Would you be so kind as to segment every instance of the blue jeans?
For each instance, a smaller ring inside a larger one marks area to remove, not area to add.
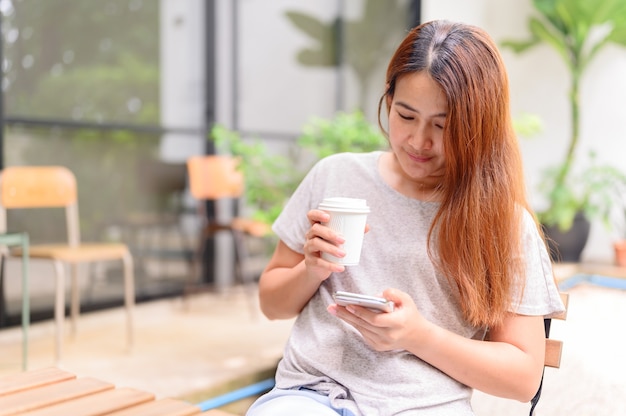
[[[348,410],[344,409],[337,409],[332,406],[328,397],[311,390],[305,389],[293,390],[275,389],[257,399],[247,411],[246,416],[291,416],[295,415],[302,416],[354,416],[354,414]]]

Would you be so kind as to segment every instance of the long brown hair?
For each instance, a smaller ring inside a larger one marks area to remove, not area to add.
[[[444,132],[445,173],[442,186],[443,200],[429,232],[429,251],[434,240],[438,254],[436,264],[458,290],[462,312],[466,320],[476,326],[494,326],[502,322],[511,304],[515,285],[521,284],[524,271],[521,235],[521,216],[523,208],[529,210],[525,192],[521,156],[510,118],[508,80],[505,67],[496,46],[490,36],[479,28],[464,24],[444,21],[434,21],[420,25],[409,32],[396,51],[387,69],[386,90],[379,103],[379,126],[381,109],[384,101],[388,115],[398,79],[405,74],[425,71],[439,84],[447,99],[447,115]]]

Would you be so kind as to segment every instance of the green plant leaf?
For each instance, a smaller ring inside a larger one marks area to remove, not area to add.
[[[522,41],[506,40],[500,43],[503,46],[512,49],[516,53],[521,53],[541,43],[540,39],[534,38],[526,41]]]
[[[529,27],[534,37],[542,42],[546,43],[556,50],[560,56],[561,56],[568,67],[571,67],[571,63],[569,62],[569,58],[566,41],[564,37],[561,37],[552,32],[541,20],[533,17],[529,21]]]
[[[314,45],[310,48],[306,48],[300,51],[297,56],[299,62],[304,65],[311,66],[332,67],[338,65],[336,49],[336,35],[337,21],[335,20],[329,23],[325,23],[309,15],[294,11],[287,11],[286,16],[294,25],[314,40]]]

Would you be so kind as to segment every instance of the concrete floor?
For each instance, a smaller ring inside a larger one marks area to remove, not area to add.
[[[258,311],[255,292],[250,298],[240,287],[223,293],[194,295],[186,305],[178,298],[138,304],[135,314],[136,346],[131,354],[125,353],[124,316],[122,308],[85,314],[80,317],[78,334],[74,339],[67,333],[62,368],[81,376],[96,377],[116,384],[150,391],[160,397],[176,397],[203,400],[203,393],[245,374],[274,366],[280,355],[293,321],[268,321]],[[623,320],[626,316],[626,291],[582,284],[570,289],[570,307],[567,321],[553,323],[552,337],[565,342],[561,369],[546,369],[543,396],[537,411],[538,415],[583,415],[621,416],[626,414],[626,344]],[[30,369],[53,366],[53,322],[47,321],[32,325],[30,332]],[[19,372],[21,368],[21,333],[19,327],[0,331],[0,375]],[[529,405],[496,398],[476,392],[472,402],[478,416],[528,415]]]

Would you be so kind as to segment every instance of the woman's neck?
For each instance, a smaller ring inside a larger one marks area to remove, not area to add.
[[[406,175],[392,152],[387,152],[380,158],[379,170],[383,179],[388,185],[401,194],[410,198],[428,202],[440,202],[442,197],[441,192],[441,183],[433,181],[428,178],[412,178]]]

